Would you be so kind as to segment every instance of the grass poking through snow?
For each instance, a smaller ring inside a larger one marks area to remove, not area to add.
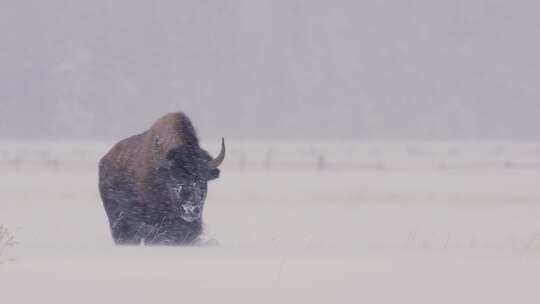
[[[4,252],[7,248],[13,247],[16,243],[15,238],[15,234],[8,229],[8,228],[3,225],[0,224],[0,259],[1,259]]]

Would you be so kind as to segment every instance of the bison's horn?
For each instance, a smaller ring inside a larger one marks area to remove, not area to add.
[[[225,149],[224,138],[222,138],[222,141],[221,150],[218,156],[214,159],[209,161],[208,165],[210,169],[215,169],[219,167],[223,161],[225,157]]]

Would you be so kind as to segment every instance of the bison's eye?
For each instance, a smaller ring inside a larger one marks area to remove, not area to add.
[[[182,189],[183,189],[183,185],[181,184],[173,188],[173,190],[176,196],[179,198],[181,197]]]
[[[210,169],[208,176],[208,180],[212,180],[215,179],[219,177],[220,173],[219,169],[212,169],[211,171]]]

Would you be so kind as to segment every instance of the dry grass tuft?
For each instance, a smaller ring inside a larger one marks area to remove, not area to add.
[[[3,225],[0,224],[0,257],[1,257],[4,251],[8,248],[12,247],[16,245],[15,236],[15,234],[8,229],[8,228]]]

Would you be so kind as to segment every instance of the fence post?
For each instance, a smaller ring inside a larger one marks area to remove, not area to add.
[[[319,170],[323,170],[327,168],[327,164],[324,157],[323,153],[320,153],[318,156],[317,163],[317,167]]]
[[[272,164],[272,161],[274,157],[274,149],[271,147],[269,147],[266,152],[266,158],[265,156],[264,166],[266,169],[270,169]]]
[[[244,153],[242,152],[240,153],[239,154],[239,165],[240,169],[245,169],[246,165],[246,158]]]
[[[16,171],[19,171],[21,168],[22,163],[20,158],[18,157],[20,156],[16,156],[16,158],[14,160],[14,164]]]

